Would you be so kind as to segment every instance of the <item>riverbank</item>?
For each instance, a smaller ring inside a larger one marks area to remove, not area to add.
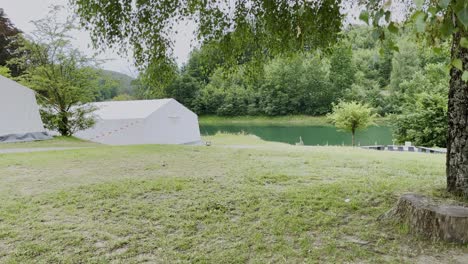
[[[228,260],[232,263],[432,263],[455,263],[466,255],[466,247],[429,241],[409,235],[406,227],[393,223],[376,221],[378,217],[390,209],[402,193],[441,194],[445,184],[443,156],[371,151],[348,147],[308,147],[266,142],[249,135],[216,134],[203,139],[211,142],[212,146],[111,146],[97,145],[91,148],[29,153],[0,154],[0,263],[70,263],[79,262],[102,263],[159,263],[220,263]],[[59,139],[48,142],[55,146],[80,146],[80,140]],[[44,142],[25,143],[28,148],[46,146]]]
[[[263,125],[268,126],[272,125],[281,126],[334,126],[328,122],[326,116],[317,116],[295,115],[289,116],[277,116],[273,117],[267,116],[239,116],[233,117],[211,116],[200,116],[199,121],[200,125]],[[390,123],[388,117],[384,117],[376,119],[376,124],[379,126],[388,126]]]

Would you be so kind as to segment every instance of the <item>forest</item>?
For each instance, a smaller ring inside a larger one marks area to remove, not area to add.
[[[343,31],[338,44],[325,50],[310,50],[298,53],[290,53],[273,57],[265,56],[261,61],[245,52],[233,60],[224,56],[225,43],[212,42],[204,44],[192,53],[187,63],[179,68],[175,65],[153,65],[136,80],[137,86],[131,95],[137,98],[173,97],[200,115],[236,116],[249,115],[275,116],[300,114],[311,115],[324,115],[330,112],[333,104],[343,101],[355,101],[368,104],[381,116],[391,117],[396,141],[401,142],[408,140],[425,146],[445,146],[447,126],[446,122],[449,79],[450,50],[448,43],[437,49],[432,49],[410,29],[391,36],[383,41],[372,36],[373,29],[369,26],[357,25]],[[156,72],[162,71],[167,74],[155,78]]]

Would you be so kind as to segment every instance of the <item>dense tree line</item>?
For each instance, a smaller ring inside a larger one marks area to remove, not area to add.
[[[425,44],[418,41],[410,34],[405,32],[383,41],[370,37],[372,29],[366,26],[356,26],[344,32],[343,37],[332,49],[320,51],[316,50],[272,57],[259,66],[253,60],[248,58],[234,66],[224,61],[220,51],[215,43],[203,45],[192,53],[186,65],[176,72],[167,86],[154,88],[148,78],[146,84],[140,87],[141,91],[158,89],[158,97],[172,97],[185,104],[199,114],[213,114],[229,116],[236,115],[278,115],[299,114],[320,115],[328,113],[331,109],[331,103],[341,100],[358,101],[371,105],[382,115],[403,113],[408,105],[407,84],[414,78],[416,73],[426,75],[425,69],[430,66],[442,68],[449,62],[449,47],[443,45],[438,54],[425,48]],[[423,84],[418,82],[419,87],[417,91],[424,91]],[[445,87],[448,87],[448,79],[444,77]],[[444,76],[449,76],[446,70]]]
[[[138,95],[150,92],[157,97],[173,97],[199,114],[209,114],[225,116],[254,115],[267,115],[272,116],[298,114],[315,115],[324,115],[331,111],[332,103],[343,101],[354,101],[367,104],[382,116],[392,116],[395,137],[399,142],[412,141],[419,145],[434,146],[445,146],[447,99],[449,80],[448,69],[450,48],[445,43],[437,50],[427,49],[424,40],[419,40],[409,31],[394,35],[382,41],[371,37],[373,28],[366,26],[355,26],[345,31],[339,42],[330,49],[310,50],[298,53],[270,56],[262,64],[245,54],[236,65],[222,57],[223,52],[219,43],[213,42],[203,45],[192,53],[187,63],[173,73],[166,86],[152,86],[152,79],[147,77],[148,72],[143,72],[139,79],[140,83]]]

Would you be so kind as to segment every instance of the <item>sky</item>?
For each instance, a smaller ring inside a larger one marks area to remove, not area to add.
[[[0,0],[0,8],[3,8],[6,14],[15,26],[27,34],[34,30],[34,25],[29,21],[37,20],[45,17],[47,14],[51,5],[62,5],[66,7],[68,0]],[[106,50],[105,52],[98,55],[98,58],[106,61],[100,66],[104,69],[120,72],[136,78],[138,72],[134,66],[131,55],[122,56],[111,50]],[[191,44],[195,44],[195,40],[192,33],[195,26],[186,24],[175,27],[178,33],[173,36],[175,41],[174,52],[178,64],[181,65],[187,61],[191,48]],[[92,55],[97,52],[91,48],[91,40],[88,32],[80,31],[73,34],[74,36],[73,45],[87,55]],[[64,8],[61,15],[65,18],[71,14],[69,8]]]

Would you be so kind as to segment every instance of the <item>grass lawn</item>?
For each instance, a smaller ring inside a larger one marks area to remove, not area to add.
[[[88,147],[94,147],[99,146],[99,144],[87,141],[83,141],[79,139],[72,137],[64,137],[58,136],[60,137],[54,137],[53,140],[36,141],[32,142],[8,143],[0,143],[0,149],[6,149],[29,148],[52,148],[61,147],[65,148]]]
[[[200,125],[271,125],[294,126],[332,126],[332,124],[328,122],[326,116],[317,116],[295,115],[290,116],[278,116],[274,117],[268,116],[244,116],[232,117],[210,116],[200,116],[199,121]],[[385,126],[390,124],[389,118],[378,118],[376,121],[377,125]]]
[[[445,183],[443,155],[370,151],[343,147],[303,147],[264,142],[252,136],[220,134],[206,139],[212,142],[213,146],[136,146],[112,147],[99,145],[82,149],[0,155],[0,263],[177,263],[351,263],[355,262],[364,263],[467,263],[468,247],[428,241],[409,235],[405,227],[388,221],[382,222],[375,220],[392,207],[401,193],[412,192],[441,195]],[[89,145],[75,140],[74,145]],[[31,145],[44,143],[25,143]]]

